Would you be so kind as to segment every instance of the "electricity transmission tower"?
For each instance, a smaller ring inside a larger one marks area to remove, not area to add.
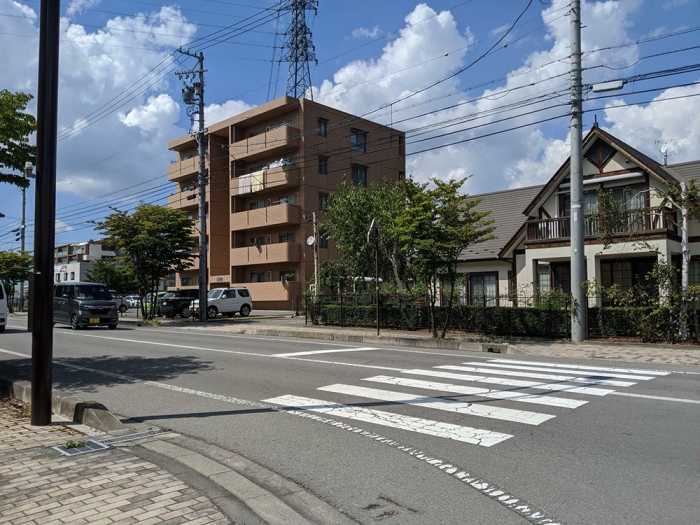
[[[310,90],[311,84],[311,78],[309,66],[310,61],[318,62],[315,55],[315,48],[312,42],[312,34],[306,22],[306,11],[313,11],[315,16],[317,10],[318,0],[291,0],[282,6],[279,10],[288,10],[292,14],[289,26],[285,34],[285,41],[283,47],[283,53],[279,62],[289,62],[286,93],[289,97],[303,98],[308,90],[309,98],[313,98]]]

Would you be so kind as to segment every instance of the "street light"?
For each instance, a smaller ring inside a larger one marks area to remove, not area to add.
[[[26,186],[22,186],[21,222],[20,229],[20,252],[25,252],[25,233],[26,229],[25,218],[26,196]],[[33,165],[31,161],[26,161],[24,168],[24,174],[25,180],[27,180],[35,177],[33,173]],[[18,309],[21,313],[23,310],[24,296],[24,279],[22,279],[20,283],[19,294],[19,300]]]

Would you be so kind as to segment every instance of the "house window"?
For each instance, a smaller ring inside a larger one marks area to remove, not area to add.
[[[264,205],[264,201],[254,201],[249,203],[249,209],[252,210],[261,209],[265,207]]]
[[[252,272],[250,275],[250,281],[251,283],[260,282],[265,282],[265,273],[263,272]]]
[[[319,248],[328,248],[328,232],[319,232]]]
[[[553,280],[553,288],[567,294],[571,293],[571,280],[570,263],[551,263],[551,272]]]
[[[279,234],[279,242],[282,243],[294,243],[295,241],[295,233],[293,232],[289,232],[291,233],[287,233]]]
[[[657,290],[651,273],[657,258],[638,258],[640,259],[618,260],[607,260],[601,261],[601,283],[603,287],[608,288],[616,285],[623,292],[629,291],[633,286],[638,285],[643,286],[652,296],[656,295]]]
[[[366,186],[367,167],[358,166],[353,165],[352,167],[351,174],[352,184],[356,186]]]
[[[327,174],[328,172],[328,157],[323,156],[319,156],[318,159],[318,173],[321,174]]]
[[[60,273],[56,273],[54,278],[55,282],[61,282],[60,275]]]
[[[75,280],[75,272],[70,272],[70,279],[71,281]]]
[[[319,118],[318,121],[318,135],[322,137],[327,137],[327,127],[328,121],[327,119]]]
[[[320,211],[324,211],[327,209],[327,205],[328,195],[324,194],[319,194],[318,203],[318,208]]]
[[[550,269],[548,265],[538,265],[538,289],[539,293],[549,293],[551,290],[551,284]]]
[[[366,141],[367,133],[362,131],[356,130],[351,130],[351,150],[366,153]]]
[[[689,276],[688,285],[693,286],[700,285],[700,259],[691,259],[689,266],[689,273],[688,278]]]
[[[264,237],[262,236],[258,236],[254,237],[250,237],[250,246],[260,246],[264,245]]]
[[[289,281],[290,282],[295,281],[296,279],[296,272],[293,270],[282,270],[284,271],[280,271],[280,281],[285,282]]]
[[[489,306],[497,306],[498,302],[498,276],[497,272],[489,273],[469,274],[469,285],[470,303],[473,304]]]

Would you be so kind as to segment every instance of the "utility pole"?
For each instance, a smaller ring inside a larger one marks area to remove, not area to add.
[[[25,218],[26,196],[26,187],[22,187],[21,223],[20,228],[20,252],[25,252],[25,242],[26,222]],[[22,279],[19,286],[19,310],[20,312],[24,311],[24,279]],[[24,176],[26,180],[34,178],[33,171],[33,166],[31,162],[27,161],[24,168]]]
[[[570,213],[571,263],[571,283],[572,293],[575,304],[572,310],[572,342],[580,342],[587,339],[588,330],[587,323],[587,308],[586,295],[582,285],[586,277],[584,237],[584,211],[582,207],[583,195],[582,151],[582,84],[580,0],[572,0],[570,14],[570,39],[571,48],[570,63],[571,115],[570,126],[571,144],[570,167],[570,194],[571,209]]]
[[[312,215],[313,226],[314,242],[314,281],[315,283],[314,298],[315,302],[318,298],[319,292],[319,245],[320,239],[319,235],[317,217],[316,212],[313,212]]]
[[[189,106],[187,112],[192,119],[198,113],[198,126],[197,139],[199,162],[198,185],[199,253],[199,322],[207,322],[207,301],[208,283],[207,254],[208,250],[207,239],[206,212],[206,188],[207,184],[204,115],[204,69],[203,64],[204,58],[202,52],[192,52],[178,48],[180,53],[197,58],[198,66],[196,70],[191,70],[175,73],[180,78],[193,79],[197,74],[197,80],[191,85],[186,84],[182,91],[183,101]],[[198,107],[194,110],[195,98],[197,99]]]
[[[51,425],[52,411],[53,304],[53,283],[55,228],[57,133],[57,113],[59,58],[60,0],[40,0],[40,29],[37,108],[37,173],[35,197],[34,274],[30,291],[32,295],[31,306],[33,310],[32,337],[31,412],[31,424],[40,426]]]

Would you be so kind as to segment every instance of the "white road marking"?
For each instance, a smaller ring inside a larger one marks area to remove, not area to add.
[[[31,358],[31,355],[28,355],[15,352],[3,349],[0,349],[0,352],[25,358]]]
[[[673,373],[669,371],[650,370],[644,369],[616,368],[617,367],[602,367],[555,363],[539,362],[504,359],[492,359],[488,362],[512,364],[518,364],[534,366],[539,366],[557,368],[574,369],[591,370],[595,371],[612,372],[652,375],[663,376]]]
[[[500,399],[574,409],[588,403],[584,401],[541,395],[517,392],[508,392],[504,391],[470,387],[446,383],[420,380],[405,378],[399,378],[387,376],[376,376],[362,380],[407,387],[469,395],[496,399]]]
[[[601,385],[625,387],[637,384],[633,382],[614,381],[612,380],[599,380],[582,377],[542,374],[524,371],[520,372],[481,367],[476,367],[454,366],[443,365],[435,368],[469,372],[486,373],[500,375],[519,377],[526,377],[566,382],[574,382]]]
[[[585,377],[596,378],[600,379],[615,378],[642,380],[651,380],[657,376],[632,375],[628,374],[601,372],[596,372],[580,370],[575,370],[576,366],[565,369],[554,369],[545,367],[504,364],[500,364],[489,362],[484,365],[496,368],[503,368],[519,370],[526,370],[540,372],[549,372],[562,373],[581,374]],[[485,364],[480,362],[466,362],[462,364],[481,366]]]
[[[289,353],[273,354],[269,357],[295,357],[300,356],[321,354],[336,353],[355,352],[364,351],[379,350],[379,348],[373,347],[349,347],[351,348],[346,348],[323,350],[309,351]]]
[[[317,412],[333,416],[365,422],[454,440],[489,447],[513,437],[513,435],[435,421],[365,408],[352,406],[315,399],[290,395],[286,395],[264,400],[264,402],[295,408],[300,410]]]
[[[532,425],[538,425],[557,416],[527,411],[510,409],[487,405],[469,403],[392,391],[341,384],[320,387],[318,390],[350,395],[369,399],[399,403],[415,406],[440,410],[488,418],[515,422]]]
[[[572,385],[555,384],[495,377],[477,376],[456,373],[431,370],[413,369],[411,370],[401,370],[402,373],[468,381],[472,382],[529,388],[543,390],[568,392],[600,396],[604,396],[615,391],[613,390],[594,387],[583,387]]]
[[[658,396],[647,395],[627,393],[618,392],[614,392],[615,395],[640,398],[666,401],[686,403],[696,404],[700,404],[700,401],[696,400],[692,400],[680,398],[674,398]]]

